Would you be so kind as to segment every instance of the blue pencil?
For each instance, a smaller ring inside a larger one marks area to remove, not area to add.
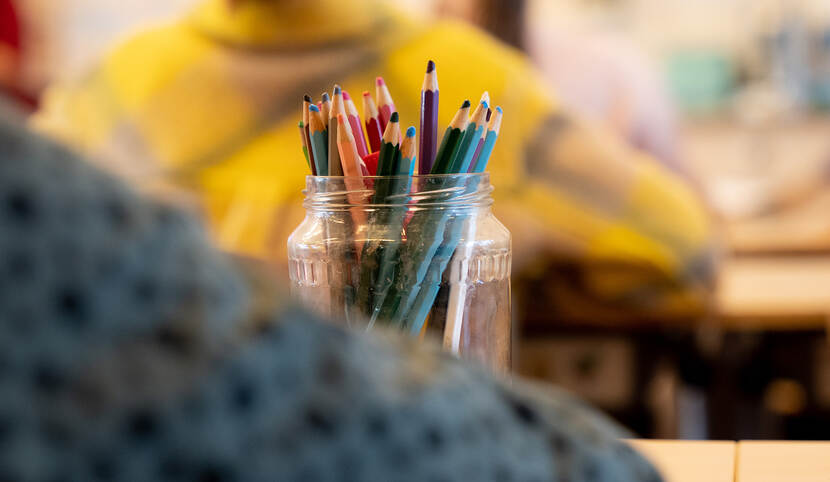
[[[485,172],[484,171],[491,155],[495,144],[498,137],[502,119],[503,112],[500,106],[496,108],[491,117],[488,127],[484,145],[473,169],[472,172],[477,173]]]
[[[469,123],[464,132],[458,149],[449,171],[451,173],[466,173],[474,156],[478,141],[486,127],[486,115],[488,106],[486,101],[481,101],[474,112]]]

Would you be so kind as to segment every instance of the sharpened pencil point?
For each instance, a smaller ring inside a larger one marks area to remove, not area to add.
[[[322,102],[326,102],[330,100],[330,98],[327,92],[324,92],[322,95]]]
[[[304,100],[310,103],[312,102],[312,99],[310,95],[306,94],[305,94],[303,98]]]
[[[394,112],[390,117],[389,122],[399,122],[399,117],[398,112]]]
[[[315,112],[319,112],[320,110],[316,105],[312,104],[309,106],[309,110]]]
[[[341,88],[339,85],[335,84],[334,89],[334,95],[342,94],[341,93]]]
[[[502,108],[499,106],[497,106],[496,109],[499,113],[503,113]]]
[[[298,123],[298,127],[302,128],[303,126],[304,128],[304,123],[303,121],[299,121]]]
[[[486,109],[487,108],[489,108],[488,103],[485,101],[481,101],[481,105]]]
[[[471,106],[471,104],[469,100],[466,100],[462,103],[461,108],[467,108]]]
[[[362,93],[363,97],[370,97],[371,95],[372,94],[368,91],[365,91]]]
[[[433,60],[429,60],[427,66],[426,72],[429,73],[435,70],[435,63]]]
[[[379,86],[385,85],[384,79],[380,76],[376,78],[376,85]]]
[[[342,93],[344,100],[351,100],[351,98],[347,91],[343,90]]]
[[[416,130],[414,126],[411,126],[407,128],[406,133],[406,137],[415,137],[416,134]]]

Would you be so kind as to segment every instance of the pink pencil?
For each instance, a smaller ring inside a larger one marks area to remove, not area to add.
[[[358,152],[361,158],[367,155],[369,152],[366,144],[365,135],[361,119],[354,103],[349,94],[343,89],[343,98],[348,121],[349,122]]]
[[[376,95],[379,113],[380,113],[381,131],[385,132],[387,123],[388,123],[392,113],[397,111],[390,93],[382,77],[376,77]]]

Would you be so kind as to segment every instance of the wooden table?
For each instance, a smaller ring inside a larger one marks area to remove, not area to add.
[[[770,441],[742,441],[738,444],[735,482],[771,482],[775,481],[802,482],[825,482],[830,481],[830,442],[792,442]]]
[[[830,442],[768,441],[690,441],[637,439],[628,441],[633,447],[648,458],[660,471],[667,482],[781,482],[830,482]]]
[[[647,440],[639,439],[628,441],[633,447],[648,458],[659,470],[667,482],[734,482],[736,443],[731,441],[687,441],[665,440]]]

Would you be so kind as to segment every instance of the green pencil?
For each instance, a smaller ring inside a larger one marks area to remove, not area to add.
[[[450,173],[451,164],[457,153],[463,132],[469,123],[468,114],[469,116],[470,100],[465,100],[447,128],[436,156],[431,172],[431,174],[446,174]]]

